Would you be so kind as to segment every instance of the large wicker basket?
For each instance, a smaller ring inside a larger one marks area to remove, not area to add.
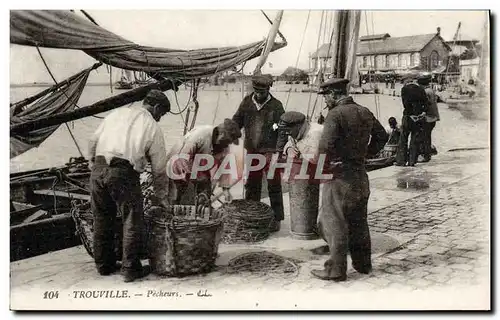
[[[173,205],[166,209],[154,206],[145,211],[144,236],[142,242],[144,246],[141,252],[141,259],[149,259],[154,272],[161,275],[180,276],[208,272],[214,268],[223,229],[223,220],[208,208],[197,208],[193,206]],[[76,227],[76,231],[89,255],[93,258],[93,216],[88,202],[80,203],[74,202],[72,212]],[[117,216],[115,227],[115,254],[118,261],[122,260],[122,226],[121,217]]]
[[[243,243],[263,241],[269,237],[274,219],[274,212],[270,206],[261,202],[241,199],[237,199],[228,204],[226,204],[217,210],[218,214],[223,217],[224,225],[224,230],[222,238],[222,242],[227,244],[234,243]]]
[[[223,222],[218,213],[210,210],[197,210],[195,206],[183,206],[184,215],[172,215],[172,210],[177,210],[179,206],[174,206],[166,210],[160,207],[152,207],[150,215],[154,217],[151,221],[151,234],[149,243],[150,263],[154,272],[159,275],[174,276],[179,277],[189,275],[209,272],[215,267],[215,263],[218,253],[218,248],[221,238],[223,230]]]
[[[90,202],[73,201],[72,204],[71,214],[76,226],[76,232],[89,255],[93,258],[93,233],[94,229],[93,227],[94,219],[92,211],[90,209]],[[117,215],[114,226],[114,242],[115,256],[117,261],[121,261],[122,257],[122,249],[123,227],[121,215]],[[142,246],[140,255],[141,259],[148,259],[148,245],[151,228],[150,216],[146,214],[144,216],[144,228],[142,234]]]

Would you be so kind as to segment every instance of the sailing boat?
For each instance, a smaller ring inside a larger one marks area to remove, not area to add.
[[[486,12],[482,31],[483,38],[481,42],[481,51],[475,53],[479,60],[479,66],[476,74],[471,74],[471,79],[475,79],[475,86],[458,84],[456,86],[461,92],[465,86],[468,93],[459,95],[445,92],[440,94],[441,99],[447,104],[450,109],[455,109],[461,112],[464,117],[468,119],[479,120],[489,120],[489,60],[489,13]],[[456,34],[455,39],[458,38]]]
[[[361,11],[357,10],[340,10],[333,13],[330,28],[329,42],[320,47],[327,50],[317,55],[316,62],[315,73],[310,75],[312,85],[307,89],[302,91],[312,94],[320,84],[329,78],[344,78],[350,81],[350,91],[359,88],[360,75],[357,69],[356,58],[361,19]],[[366,166],[368,171],[374,170],[390,166],[395,162],[395,156],[384,156],[366,160]],[[309,121],[314,121],[314,117],[318,100],[318,95],[311,108],[308,104],[306,116]],[[328,14],[325,19],[322,14],[322,20],[320,24],[320,35],[322,32],[322,28],[327,25]],[[323,49],[319,49],[320,37],[318,37],[317,52],[318,53]],[[378,110],[378,104],[376,99],[375,103]],[[321,58],[327,59],[321,62]],[[327,63],[330,58],[331,64]]]
[[[134,82],[131,79],[131,71],[122,69],[121,76],[120,80],[116,82],[115,89],[121,90],[128,89],[132,89],[133,87]]]
[[[20,102],[11,104],[11,150],[15,149],[14,157],[40,144],[62,124],[108,111],[143,99],[150,89],[177,91],[181,83],[192,82],[191,98],[196,107],[190,124],[188,115],[185,120],[185,128],[194,126],[199,105],[197,98],[200,79],[231,69],[259,56],[262,64],[270,52],[283,48],[287,45],[286,41],[278,43],[268,39],[241,46],[184,50],[141,46],[123,38],[101,27],[82,10],[89,21],[71,11],[55,10],[11,10],[10,15],[10,43],[34,47],[81,50],[98,61],[96,65],[59,83],[48,89]],[[89,172],[88,163],[83,157],[72,158],[65,166],[11,174],[11,261],[17,260],[77,245],[81,242],[75,234],[75,225],[69,212],[72,201],[89,201],[88,182]],[[84,107],[78,107],[77,103],[91,71],[104,64],[132,72],[144,72],[152,79],[150,83],[99,101]],[[49,66],[45,63],[48,72],[52,75]]]

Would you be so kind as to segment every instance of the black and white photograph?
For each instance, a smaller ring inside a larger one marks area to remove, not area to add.
[[[9,302],[11,311],[109,310],[130,311],[216,310],[285,311],[324,310],[334,311],[455,310],[491,311],[491,150],[490,9],[413,10],[312,8],[308,9],[169,9],[167,4],[161,9],[10,9],[9,95],[10,103],[10,220]]]

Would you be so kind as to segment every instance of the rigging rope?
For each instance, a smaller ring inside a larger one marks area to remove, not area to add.
[[[200,79],[195,79],[194,81],[193,96],[192,94],[194,105],[195,103],[195,108],[194,115],[192,120],[191,125],[189,130],[192,130],[194,128],[196,121],[198,113],[199,107],[199,103],[197,99],[198,87],[199,87]]]
[[[316,63],[312,70],[316,70],[316,66],[318,68],[318,72],[316,74],[316,78],[319,77],[320,71],[320,63],[319,50],[321,37],[321,33],[323,26],[323,21],[325,14],[325,10],[322,10],[321,21],[320,19],[320,24],[317,41],[316,52],[317,56],[316,57]],[[307,115],[306,119],[307,119],[311,120],[313,117],[314,111],[309,115],[312,96],[312,90],[309,90],[308,104],[307,109]],[[317,102],[317,98],[316,96],[316,100]],[[309,86],[312,87],[312,85]],[[326,26],[326,21],[325,24]],[[315,79],[310,79],[313,80]]]
[[[214,125],[217,115],[219,106],[221,91],[222,90],[218,90],[218,94],[216,106],[212,122],[212,125]],[[226,91],[227,89],[227,83],[226,85]],[[227,94],[227,91],[226,92]]]
[[[377,94],[374,94],[375,112],[378,121],[379,120],[380,120],[379,102],[379,98]],[[370,66],[368,72],[368,80],[370,84],[370,88],[375,88],[372,84],[372,78],[370,72],[370,71],[376,63],[376,56],[373,56],[373,66],[370,62]],[[367,35],[368,36],[370,35],[369,28],[367,13],[368,12],[364,11],[365,19],[365,24]],[[372,48],[371,43],[369,40],[368,43],[369,51],[372,52]],[[372,16],[372,25],[374,24],[373,21],[373,13]]]
[[[58,84],[58,83],[47,64],[38,46],[36,46],[38,52],[42,60],[42,61],[46,68],[49,74],[56,85]],[[72,132],[70,128],[66,122],[65,125],[69,132],[72,139],[78,150],[78,151],[83,158],[84,156]],[[77,107],[76,103],[72,102],[68,96],[67,95],[65,91],[62,91],[68,100],[69,101],[70,101]]]
[[[299,49],[297,57],[295,66],[295,70],[297,69],[299,61],[300,55],[302,49],[306,31],[307,31],[307,29],[310,17],[311,10],[309,10],[305,26],[303,33],[302,38]],[[291,92],[293,84],[294,83],[292,83],[288,92],[287,98],[284,109],[286,110],[288,105],[289,99]]]

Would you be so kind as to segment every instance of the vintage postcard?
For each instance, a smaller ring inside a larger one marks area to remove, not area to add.
[[[395,11],[391,10],[162,10],[10,10],[10,310],[491,310],[490,245],[490,10]]]

